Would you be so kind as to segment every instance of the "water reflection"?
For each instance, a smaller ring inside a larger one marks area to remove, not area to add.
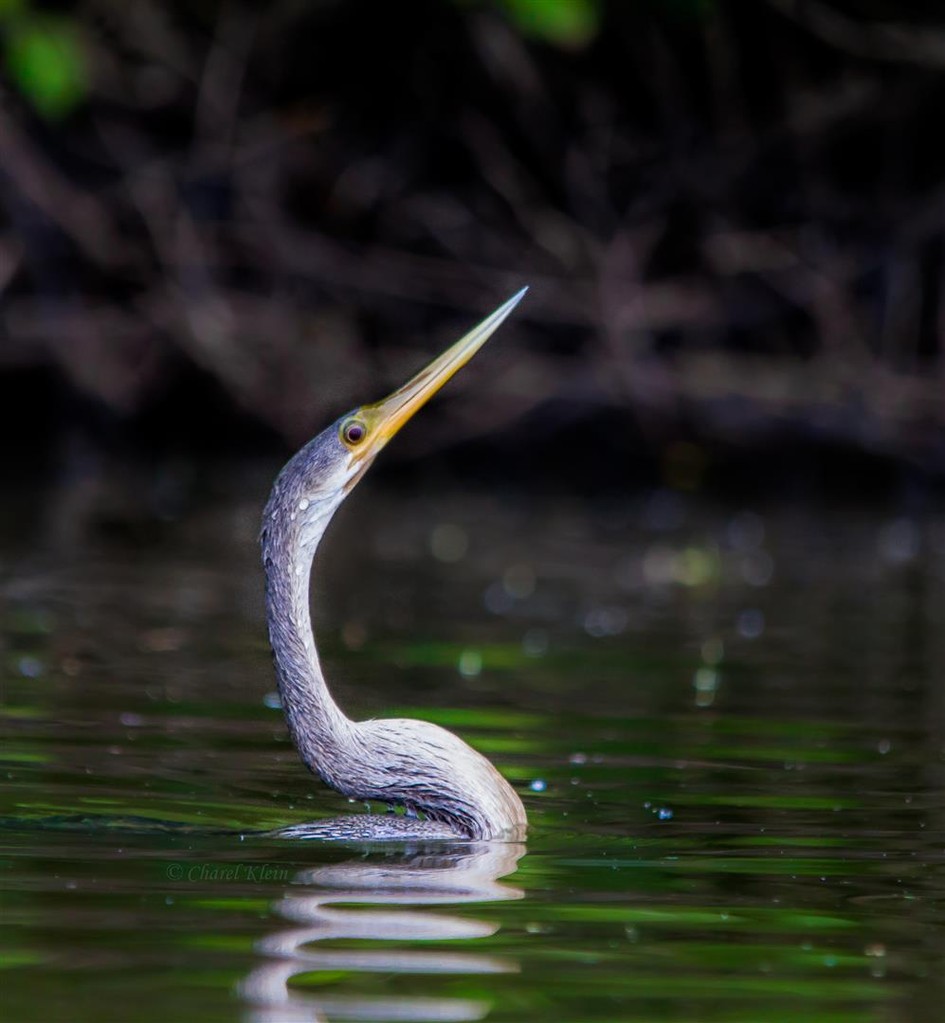
[[[269,959],[241,982],[240,995],[253,1006],[246,1018],[254,1023],[290,1023],[313,1020],[395,1020],[440,1021],[480,1020],[490,1011],[490,1002],[472,999],[388,995],[380,998],[351,994],[306,993],[289,988],[293,977],[318,971],[369,973],[475,975],[518,972],[516,960],[468,952],[423,951],[402,946],[403,942],[461,940],[489,937],[497,931],[498,924],[464,916],[406,910],[334,908],[336,904],[412,907],[515,900],[524,897],[522,890],[497,881],[514,871],[526,848],[521,844],[457,843],[416,848],[393,856],[385,853],[300,872],[283,898],[273,903],[273,911],[289,924],[257,942],[256,950]],[[372,942],[371,947],[310,949],[312,943],[342,940]],[[398,942],[397,947],[376,947],[373,942]]]
[[[222,512],[149,551],[104,545],[55,567],[21,554],[21,535],[0,536],[0,727],[3,925],[14,941],[5,951],[0,1018],[94,1021],[106,1015],[143,1022],[233,1018],[232,990],[245,977],[241,1010],[248,1020],[346,1019],[667,1020],[939,1023],[943,999],[945,788],[945,520],[700,508],[694,500],[655,501],[647,523],[589,508],[571,517],[536,499],[535,515],[480,502],[465,492],[439,509],[426,492],[388,497],[379,515],[393,560],[386,562],[365,541],[378,517],[376,502],[338,522],[338,540],[326,552],[326,657],[342,703],[359,712],[424,717],[467,736],[526,792],[533,833],[515,882],[530,898],[489,907],[486,900],[518,896],[496,880],[515,868],[518,849],[484,850],[510,859],[486,869],[478,846],[413,842],[411,856],[372,855],[288,882],[296,870],[357,854],[271,832],[310,818],[313,804],[338,815],[353,808],[312,787],[286,737],[279,709],[262,705],[272,677],[262,620],[253,532],[226,535]],[[498,617],[481,602],[490,587],[511,608]],[[277,862],[287,873],[259,880],[250,867]],[[426,553],[437,522],[454,523]]]

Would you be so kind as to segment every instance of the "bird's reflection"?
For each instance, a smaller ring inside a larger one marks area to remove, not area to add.
[[[378,1020],[454,1021],[483,1019],[490,1009],[488,1002],[450,997],[393,996],[385,998],[304,993],[288,987],[293,976],[322,970],[372,973],[477,974],[517,972],[518,964],[510,959],[467,952],[424,951],[401,947],[401,942],[454,940],[487,937],[497,931],[498,924],[463,916],[396,909],[337,909],[333,904],[368,904],[374,906],[430,906],[521,899],[522,890],[497,881],[515,870],[525,845],[482,842],[420,847],[392,856],[388,853],[303,871],[295,879],[294,887],[272,906],[277,914],[291,924],[258,941],[257,951],[271,958],[242,981],[239,994],[252,1006],[247,1018],[253,1023],[292,1023],[319,1020]],[[307,946],[315,942],[340,939],[398,942],[398,947],[312,949]]]

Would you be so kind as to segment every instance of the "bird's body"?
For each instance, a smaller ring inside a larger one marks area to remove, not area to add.
[[[347,415],[314,438],[289,461],[277,479],[265,511],[261,537],[266,578],[267,617],[281,699],[291,735],[304,763],[333,789],[352,798],[404,807],[409,817],[419,813],[425,818],[386,828],[380,816],[374,837],[408,837],[413,829],[417,837],[522,838],[527,819],[519,796],[488,760],[452,733],[432,723],[405,718],[353,722],[342,713],[328,690],[317,655],[309,610],[309,581],[314,554],[330,519],[385,442],[485,341],[521,297],[520,293],[390,398]],[[365,831],[361,817],[355,831]]]

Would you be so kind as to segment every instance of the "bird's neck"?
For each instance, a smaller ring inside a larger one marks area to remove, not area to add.
[[[293,741],[306,765],[330,785],[334,784],[332,767],[350,744],[352,724],[332,698],[323,675],[316,649],[310,614],[309,589],[312,562],[321,534],[334,511],[334,506],[325,508],[320,529],[303,531],[298,507],[271,500],[263,526],[262,543],[266,582],[267,621],[282,705]]]

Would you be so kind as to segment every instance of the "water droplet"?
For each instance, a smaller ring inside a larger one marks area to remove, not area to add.
[[[719,674],[715,669],[707,667],[701,667],[695,673],[693,679],[693,685],[696,690],[700,692],[712,692],[717,688],[719,681]]]
[[[688,547],[678,553],[674,560],[673,573],[675,581],[686,587],[692,588],[704,585],[710,581],[717,572],[717,558],[714,551],[695,547]]]
[[[501,582],[496,581],[489,585],[484,594],[483,601],[486,608],[491,614],[502,615],[508,613],[514,605],[514,600],[507,592]]]
[[[549,644],[548,632],[542,628],[530,628],[524,635],[522,641],[522,648],[527,657],[539,657],[543,655],[547,652]]]
[[[547,783],[541,779],[535,779],[530,783],[529,788],[534,792],[544,792],[547,787]]]
[[[698,707],[709,707],[714,701],[720,678],[719,673],[714,668],[702,666],[696,671],[693,678],[693,686],[696,692],[695,702]]]
[[[747,639],[757,639],[763,634],[765,627],[765,618],[763,612],[756,608],[750,608],[739,612],[736,622],[736,630],[741,637]]]
[[[534,592],[535,584],[535,574],[531,566],[519,562],[508,567],[503,576],[503,586],[507,594],[516,599],[526,599]]]
[[[18,671],[23,677],[30,678],[37,678],[43,674],[44,668],[43,664],[38,658],[30,656],[22,656],[17,663]]]
[[[302,511],[307,510],[310,505],[310,502],[308,498],[303,498],[299,503],[298,507]]]
[[[745,555],[741,563],[741,575],[745,582],[754,587],[764,587],[770,583],[774,573],[774,562],[772,558],[766,551],[758,550]]]
[[[264,695],[262,702],[268,708],[278,710],[282,708],[281,698],[278,692],[274,691]]]
[[[672,548],[661,544],[657,544],[648,548],[643,558],[642,571],[645,582],[650,585],[666,585],[674,581],[675,554]]]
[[[466,649],[461,652],[458,662],[458,671],[464,677],[470,678],[478,676],[482,670],[482,657],[479,651],[472,649]]]
[[[665,807],[661,807],[657,812],[657,816],[659,820],[668,820],[673,819],[674,813],[672,809]]]
[[[629,614],[625,609],[613,606],[606,606],[592,609],[585,614],[583,623],[585,631],[594,638],[600,638],[618,635],[626,629],[629,621]]]

